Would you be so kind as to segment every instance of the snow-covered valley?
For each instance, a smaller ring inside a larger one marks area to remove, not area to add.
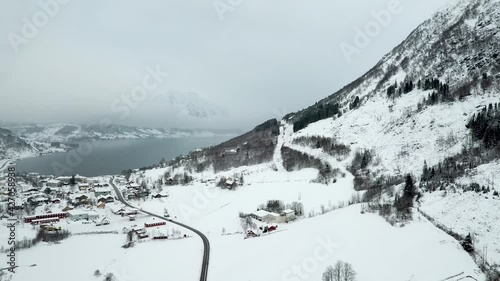
[[[219,144],[195,150],[144,168],[123,170],[122,174],[92,177],[40,175],[36,173],[18,174],[10,159],[39,152],[36,148],[53,149],[62,143],[85,139],[95,139],[197,137],[215,132],[147,129],[115,125],[102,131],[92,126],[69,125],[21,126],[2,132],[11,152],[0,154],[0,247],[0,281],[54,280],[97,281],[189,280],[236,281],[303,281],[457,281],[461,280],[500,281],[500,117],[500,0],[459,0],[441,10],[422,24],[364,75],[335,93],[304,109],[265,121],[246,133]],[[336,269],[344,269],[341,279],[331,276]]]

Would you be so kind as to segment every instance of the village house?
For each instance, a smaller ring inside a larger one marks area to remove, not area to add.
[[[160,191],[162,192],[155,193],[151,196],[154,198],[159,198],[168,197],[169,195],[167,191]]]
[[[90,189],[90,185],[87,183],[80,183],[79,185],[78,183],[78,188],[80,191],[84,191],[85,192],[89,190]]]
[[[61,181],[60,181],[56,179],[50,179],[52,180],[48,180],[46,184],[47,187],[57,187],[61,186]]]
[[[225,188],[232,189],[236,186],[236,183],[233,179],[229,177],[224,184]]]
[[[165,183],[167,186],[171,186],[175,184],[174,180],[172,178],[168,178],[165,182]]]
[[[68,218],[74,221],[85,220],[92,221],[98,219],[99,217],[98,213],[94,211],[87,211],[75,210],[71,210],[67,212],[68,214]]]
[[[28,192],[30,192],[37,193],[41,191],[39,189],[35,187],[31,187],[31,188],[26,191]]]
[[[140,185],[136,183],[132,183],[134,182],[130,183],[127,185],[128,190],[129,189],[133,189],[137,190],[140,189]]]
[[[94,195],[97,197],[102,196],[106,196],[111,194],[111,189],[108,187],[98,187],[94,189]]]
[[[126,211],[125,207],[122,207],[115,204],[111,204],[108,206],[112,213],[117,214],[115,215],[120,215],[124,213]]]
[[[272,223],[279,222],[280,222],[280,215],[272,212],[270,212],[263,210],[259,210],[250,214],[251,217],[259,221]]]
[[[79,193],[81,194],[72,194],[69,196],[71,201],[74,205],[89,204],[91,201],[91,199],[89,194],[83,194]]]
[[[47,187],[42,191],[46,194],[54,195],[55,194],[59,191],[59,188],[55,187]]]
[[[281,217],[283,218],[283,222],[287,222],[292,221],[296,219],[295,212],[295,211],[291,209],[287,209],[283,211],[282,210]]]
[[[131,191],[127,193],[127,199],[133,199],[137,198],[137,192],[135,191]]]
[[[108,195],[101,195],[97,197],[97,202],[111,203],[115,201],[113,197],[114,196]]]
[[[25,202],[19,198],[15,198],[14,205],[14,209],[17,210],[23,210],[25,205]]]

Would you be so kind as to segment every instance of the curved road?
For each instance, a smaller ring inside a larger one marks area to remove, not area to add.
[[[210,244],[208,238],[201,232],[191,227],[181,223],[168,219],[163,216],[158,215],[138,208],[130,204],[125,200],[120,191],[113,182],[114,178],[109,181],[111,185],[115,191],[120,201],[127,206],[138,210],[141,212],[160,219],[168,221],[174,224],[178,225],[191,231],[197,234],[202,239],[204,246],[204,250],[201,270],[200,281],[206,281],[208,278],[208,270],[210,254]]]

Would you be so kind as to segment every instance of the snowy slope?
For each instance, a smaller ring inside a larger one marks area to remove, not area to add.
[[[464,236],[470,233],[474,237],[476,250],[481,257],[484,253],[484,246],[488,246],[488,262],[492,264],[498,264],[500,260],[500,224],[497,223],[500,219],[500,200],[498,197],[494,198],[491,194],[486,195],[473,192],[468,192],[464,193],[457,191],[456,193],[448,191],[445,196],[443,190],[425,195],[422,201],[421,208],[425,213],[433,218],[453,231]]]
[[[493,102],[498,102],[500,98],[497,93],[471,96],[460,102],[444,103],[429,107],[417,113],[417,103],[427,95],[428,91],[415,90],[393,101],[382,95],[374,96],[359,108],[348,112],[339,118],[333,119],[329,118],[312,124],[294,134],[293,138],[318,135],[328,137],[333,137],[343,143],[350,144],[352,148],[375,149],[376,154],[381,157],[383,169],[389,174],[397,174],[412,173],[419,176],[425,159],[431,165],[435,164],[448,156],[458,153],[467,140],[467,130],[465,126],[470,118],[478,109]]]
[[[22,139],[13,134],[10,130],[0,128],[0,167],[2,167],[4,161],[8,161],[8,159],[11,159],[31,156],[37,152],[32,146]]]

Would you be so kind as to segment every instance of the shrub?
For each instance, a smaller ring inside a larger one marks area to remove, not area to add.
[[[104,279],[104,281],[115,281],[116,279],[114,275],[112,274],[114,273],[110,273],[106,274],[106,275]]]

